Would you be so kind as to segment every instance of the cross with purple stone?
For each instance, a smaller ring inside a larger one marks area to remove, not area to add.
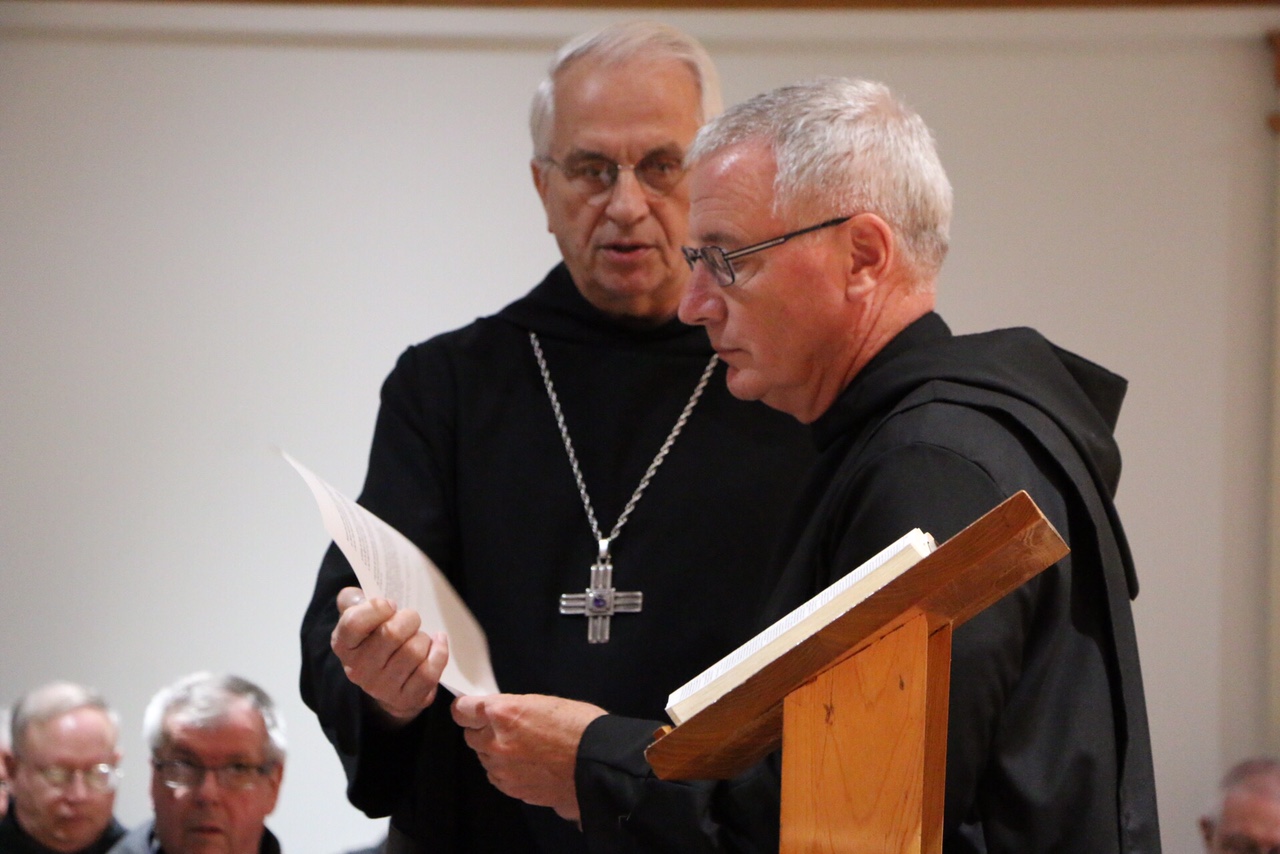
[[[610,638],[610,618],[616,613],[635,613],[641,611],[643,593],[638,591],[618,591],[612,585],[612,575],[613,569],[608,549],[609,540],[600,540],[600,550],[597,562],[591,566],[590,586],[581,594],[561,594],[559,612],[563,615],[585,615],[588,620],[588,643],[607,643]]]

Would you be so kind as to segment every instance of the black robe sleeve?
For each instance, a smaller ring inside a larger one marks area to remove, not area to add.
[[[365,485],[358,502],[413,540],[442,567],[449,565],[455,549],[451,533],[449,492],[451,424],[446,415],[452,411],[452,382],[439,359],[422,359],[422,347],[406,351],[384,383]],[[348,776],[348,796],[353,804],[371,816],[386,816],[402,806],[400,800],[411,792],[415,763],[428,722],[422,718],[402,728],[391,729],[383,723],[364,692],[348,680],[328,641],[338,619],[335,596],[345,586],[359,586],[353,569],[335,545],[331,545],[323,559],[311,602],[301,628],[302,653],[301,692],[304,700],[316,713],[326,735],[336,749]],[[424,388],[437,416],[429,420],[421,417]],[[448,695],[442,691],[435,705],[448,705]]]
[[[659,722],[607,716],[590,724],[579,749],[576,779],[584,831],[590,852],[609,853],[671,851],[692,854],[700,852],[777,852],[780,776],[775,756],[731,781],[660,781],[645,762],[643,752],[652,743]]]

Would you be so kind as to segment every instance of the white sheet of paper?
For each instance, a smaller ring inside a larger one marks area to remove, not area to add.
[[[456,696],[498,693],[484,632],[472,613],[445,577],[424,552],[397,530],[369,511],[348,498],[282,450],[281,454],[304,479],[317,501],[325,528],[351,564],[366,596],[391,599],[400,607],[416,610],[422,619],[422,630],[428,632],[444,631],[448,634],[450,654],[440,683]]]

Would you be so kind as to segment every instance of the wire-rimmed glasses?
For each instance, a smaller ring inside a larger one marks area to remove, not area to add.
[[[98,763],[84,768],[75,768],[62,765],[50,765],[41,767],[33,766],[36,773],[50,788],[61,790],[69,789],[78,776],[86,788],[101,793],[114,791],[118,786],[122,773],[116,766],[110,763]]]
[[[621,164],[602,156],[590,154],[574,154],[561,161],[546,156],[538,159],[559,169],[573,188],[582,196],[593,202],[603,200],[612,192],[622,171],[630,170],[641,186],[654,195],[661,196],[669,194],[683,179],[685,171],[681,157],[677,153],[660,150],[652,152],[634,164]]]
[[[232,763],[215,767],[209,767],[197,763],[181,760],[154,760],[152,764],[159,779],[168,787],[174,789],[195,789],[201,786],[207,774],[213,774],[219,786],[224,789],[244,790],[252,788],[269,774],[275,764],[269,763],[258,765],[246,763]]]

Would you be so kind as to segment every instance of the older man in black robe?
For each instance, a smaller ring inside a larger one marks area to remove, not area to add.
[[[687,235],[688,202],[682,158],[702,120],[718,109],[718,89],[707,53],[688,36],[658,24],[625,24],[576,40],[562,49],[534,102],[532,176],[564,260],[528,295],[492,316],[409,349],[386,380],[361,502],[424,549],[450,578],[486,630],[501,694],[476,701],[459,726],[436,686],[447,657],[446,641],[420,632],[418,615],[384,600],[363,601],[348,563],[335,548],[325,558],[303,628],[302,690],[346,766],[351,801],[372,815],[391,815],[390,851],[410,843],[434,851],[572,852],[591,845],[595,823],[580,812],[579,799],[597,788],[611,791],[610,804],[625,799],[631,781],[615,759],[658,725],[668,692],[746,638],[776,579],[769,558],[813,450],[805,434],[784,415],[731,398],[705,334],[674,319],[689,273],[679,248]],[[492,746],[518,744],[527,736],[539,742],[538,764],[504,765]],[[533,807],[499,793],[491,780]]]

